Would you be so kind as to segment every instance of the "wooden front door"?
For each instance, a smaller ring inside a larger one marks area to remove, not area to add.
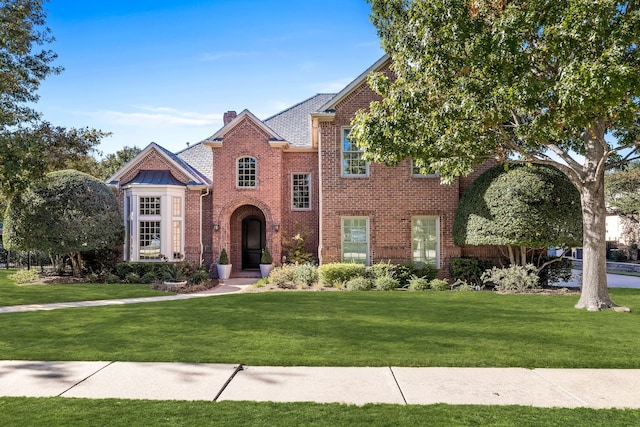
[[[242,269],[246,270],[259,269],[259,267],[261,256],[261,252],[264,246],[265,238],[265,230],[264,223],[260,218],[253,216],[245,218],[242,222]]]

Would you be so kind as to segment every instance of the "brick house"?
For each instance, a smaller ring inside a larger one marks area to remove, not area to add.
[[[485,167],[451,185],[441,185],[438,175],[421,175],[409,158],[395,167],[365,163],[357,147],[348,141],[349,124],[357,110],[367,107],[377,96],[367,85],[366,76],[375,69],[388,72],[390,59],[386,55],[337,94],[319,94],[262,121],[248,111],[224,113],[224,126],[210,137],[177,153],[172,153],[153,143],[109,179],[121,203],[126,232],[124,259],[132,261],[187,260],[213,265],[224,247],[228,251],[235,275],[252,274],[258,267],[261,249],[268,246],[276,263],[286,254],[286,242],[299,232],[306,234],[306,248],[322,263],[342,261],[363,263],[417,261],[433,263],[446,275],[449,258],[482,254],[482,249],[456,247],[453,243],[452,229],[455,210],[462,192]]]

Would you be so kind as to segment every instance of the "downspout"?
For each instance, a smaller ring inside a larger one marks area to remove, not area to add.
[[[205,193],[201,194],[200,199],[200,222],[199,226],[200,240],[200,260],[199,264],[201,268],[202,267],[203,261],[204,248],[203,241],[203,198],[208,195],[210,194],[210,190],[208,186]]]

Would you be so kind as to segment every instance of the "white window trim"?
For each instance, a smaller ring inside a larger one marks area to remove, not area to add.
[[[365,163],[365,174],[345,174],[344,165],[345,158],[344,157],[344,141],[346,134],[351,131],[351,127],[346,127],[341,127],[340,140],[340,173],[341,177],[346,178],[365,178],[369,177],[369,169],[370,163],[368,162]]]
[[[292,172],[290,176],[291,188],[291,207],[293,211],[308,211],[312,210],[312,174],[309,172]],[[309,179],[308,185],[309,185],[308,191],[309,199],[309,207],[303,208],[295,207],[294,202],[295,202],[294,191],[294,175],[308,175]]]
[[[411,176],[414,178],[436,178],[440,176],[439,173],[427,174],[418,173],[414,173],[415,165],[414,161],[415,160],[411,159]]]
[[[366,253],[365,266],[371,265],[371,249],[370,226],[370,218],[365,216],[341,216],[340,233],[341,250],[340,254],[342,262],[345,262],[344,255],[344,228],[345,220],[357,220],[366,219],[366,226]]]
[[[129,243],[129,253],[123,256],[131,258],[124,261],[143,262],[162,262],[164,259],[140,259],[139,237],[141,221],[160,221],[161,232],[160,239],[160,253],[170,261],[180,261],[173,258],[173,220],[181,220],[181,246],[184,251],[185,221],[185,187],[180,186],[134,185],[125,189],[125,201],[128,195],[131,206],[124,209],[124,220],[130,222],[129,236],[125,236]],[[160,197],[161,201],[160,215],[139,215],[139,197]],[[180,197],[182,201],[182,215],[178,217],[173,217],[173,197]],[[126,217],[128,211],[130,218]]]
[[[248,155],[242,155],[244,156],[237,157],[235,161],[236,167],[236,189],[254,189],[258,188],[258,160],[256,157]],[[253,159],[255,163],[255,182],[254,186],[240,186],[240,163],[239,165],[240,160],[246,158]]]
[[[413,244],[414,237],[413,230],[413,224],[415,219],[435,219],[436,247],[436,252],[435,267],[439,269],[441,264],[440,249],[441,245],[440,222],[440,217],[432,215],[415,215],[417,216],[412,216],[410,225],[411,229],[411,239],[410,243],[411,253],[411,261],[415,262],[413,254],[414,249]]]

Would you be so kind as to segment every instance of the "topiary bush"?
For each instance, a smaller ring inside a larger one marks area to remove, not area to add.
[[[383,275],[385,276],[380,276],[375,279],[374,284],[375,288],[380,291],[389,291],[398,288],[399,284],[398,280],[389,275]]]
[[[345,287],[347,291],[367,291],[371,290],[372,285],[371,280],[365,277],[361,276],[357,276],[352,278],[346,282]]]
[[[329,287],[335,287],[347,282],[355,277],[364,276],[366,272],[365,266],[360,264],[346,263],[330,263],[328,264],[324,264],[318,267],[318,271],[319,281],[321,285]]]
[[[494,285],[497,291],[508,292],[519,292],[524,290],[537,288],[539,279],[537,273],[537,268],[530,264],[523,266],[514,265],[507,268],[494,268],[483,273],[482,278],[484,283]]]
[[[411,291],[425,291],[430,289],[429,282],[431,281],[427,279],[422,277],[413,276],[410,280],[408,289]]]
[[[431,280],[429,283],[429,287],[431,290],[438,291],[445,291],[449,289],[449,285],[447,281],[448,280],[440,279],[436,279],[438,278]]]

